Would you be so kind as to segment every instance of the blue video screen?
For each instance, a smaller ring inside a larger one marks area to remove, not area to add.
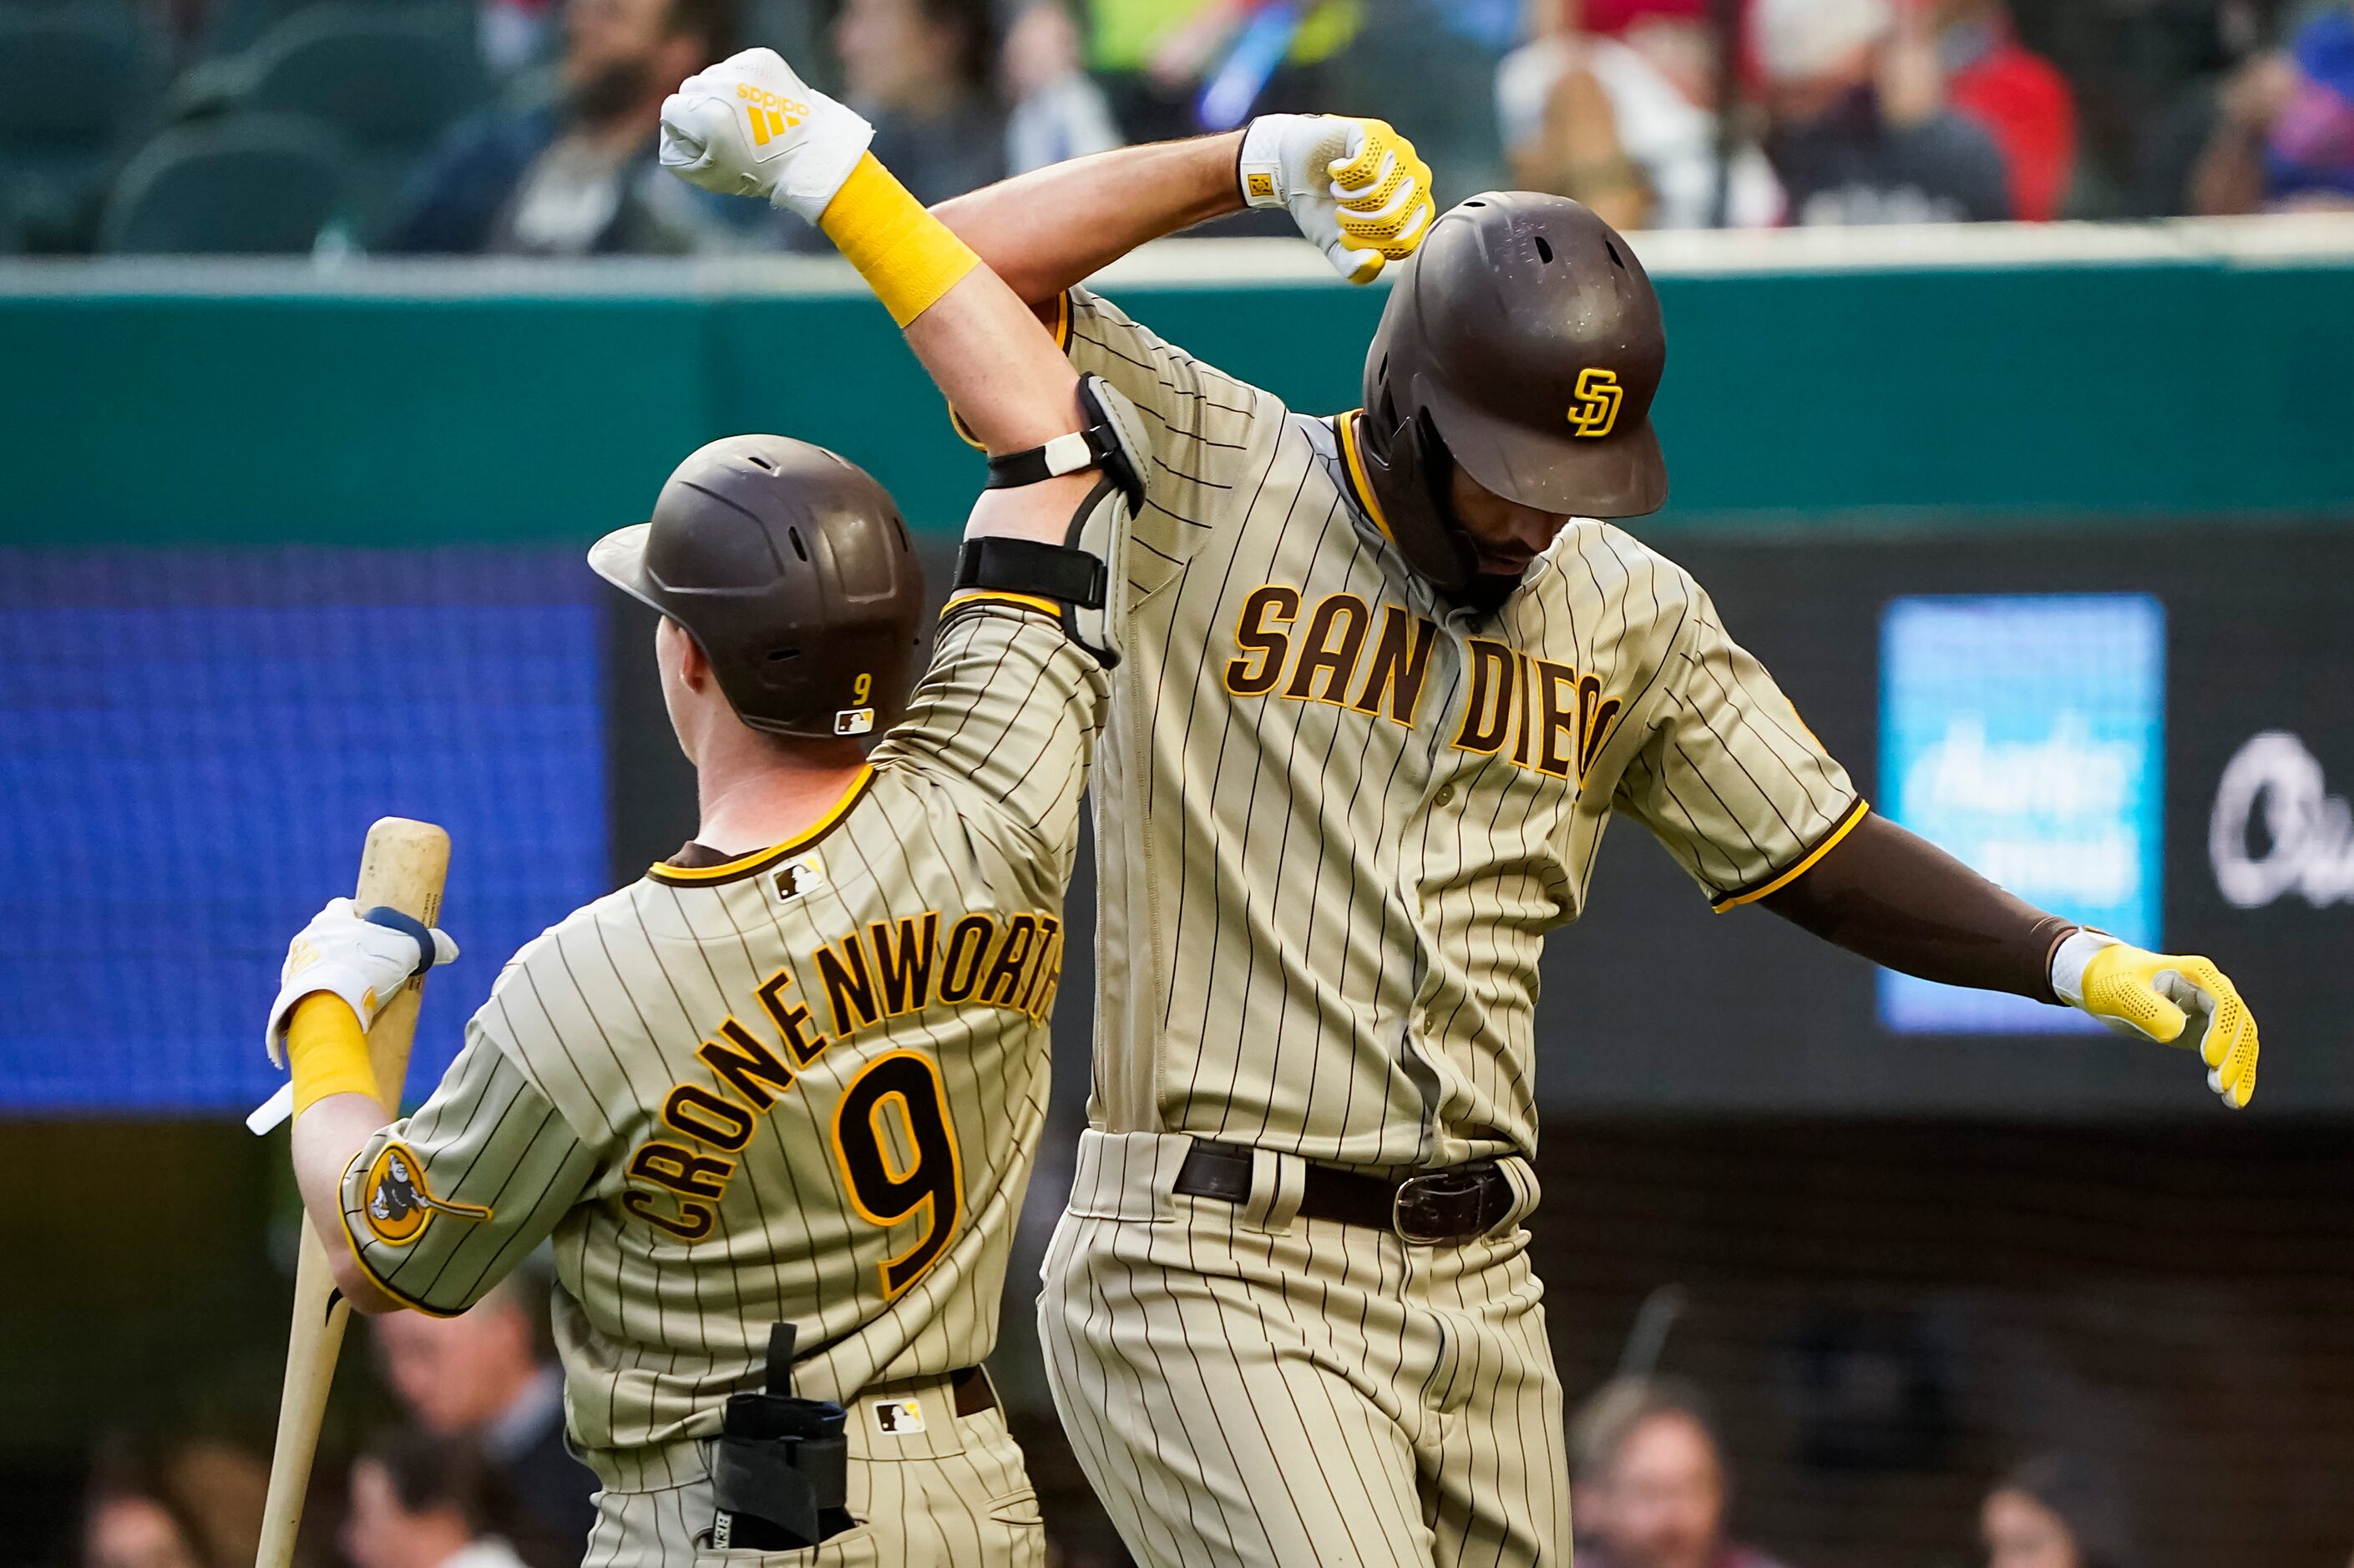
[[[0,1115],[242,1114],[283,1081],[264,1057],[260,1032],[288,940],[329,896],[350,895],[366,828],[384,814],[421,818],[447,826],[454,844],[442,919],[465,952],[429,980],[408,1081],[411,1104],[439,1077],[461,1041],[463,1024],[515,948],[604,889],[607,838],[600,629],[594,579],[569,550],[0,550]]]
[[[1908,597],[1890,602],[1882,620],[1880,810],[2031,903],[2149,948],[2160,943],[2165,665],[2165,607],[2147,594],[2047,596]],[[1883,970],[1879,979],[1878,1011],[1882,1026],[1900,1033],[2052,1033],[2100,1027],[2082,1014],[2009,995],[1946,987]]]

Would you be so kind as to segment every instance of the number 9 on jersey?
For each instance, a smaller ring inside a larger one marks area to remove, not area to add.
[[[862,1069],[842,1093],[833,1116],[833,1148],[854,1208],[867,1222],[888,1229],[915,1218],[921,1227],[914,1244],[879,1266],[885,1298],[898,1296],[944,1252],[961,1221],[962,1188],[960,1158],[938,1068],[927,1055],[905,1049],[880,1055]]]

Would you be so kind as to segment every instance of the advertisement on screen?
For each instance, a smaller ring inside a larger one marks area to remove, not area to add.
[[[1909,597],[1893,601],[1882,618],[1881,810],[2029,902],[2148,948],[2160,946],[2165,664],[2165,608],[2148,595]],[[2082,1014],[2008,994],[1959,990],[1883,970],[1879,977],[1879,1018],[1885,1027],[1903,1033],[2050,1033],[2099,1027]]]

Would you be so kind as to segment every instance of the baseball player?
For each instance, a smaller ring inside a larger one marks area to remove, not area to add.
[[[2253,1091],[2257,1032],[2232,986],[2206,959],[2150,955],[2027,906],[1868,808],[1687,573],[1606,521],[1659,508],[1667,473],[1649,415],[1665,359],[1658,301],[1633,250],[1585,208],[1562,198],[1490,192],[1432,219],[1427,170],[1380,121],[1274,115],[1229,136],[1116,152],[1040,171],[943,205],[938,215],[1054,324],[1074,363],[1120,387],[1144,414],[1150,468],[1109,609],[1121,650],[1095,777],[1100,893],[1094,1091],[1071,1203],[1046,1260],[1040,1318],[1055,1397],[1075,1447],[1132,1552],[1145,1563],[1566,1563],[1572,1555],[1560,1398],[1521,1221],[1537,1202],[1532,1023],[1543,935],[1580,916],[1601,830],[1615,813],[1640,821],[1723,910],[1756,902],[1867,958],[1943,981],[2016,991],[2199,1049],[2229,1103]],[[1404,260],[1365,364],[1363,408],[1312,418],[1190,356],[1078,283],[1136,244],[1244,206],[1287,206],[1343,274],[1362,281]],[[761,51],[714,72],[723,91],[790,98],[823,139],[856,122]],[[697,183],[751,193],[790,185],[791,154],[698,165]]]
[[[681,853],[544,933],[507,964],[448,1074],[415,1115],[384,1125],[360,1031],[417,968],[456,956],[448,938],[398,916],[334,902],[296,939],[268,1030],[292,1060],[297,1181],[358,1310],[464,1311],[542,1240],[553,1237],[569,1439],[602,1481],[586,1561],[611,1566],[760,1562],[1041,1564],[1045,1548],[1034,1495],[980,1363],[994,1343],[1008,1246],[1041,1125],[1079,795],[1107,694],[1101,559],[1063,541],[1119,534],[1140,487],[1142,438],[1121,395],[1079,377],[1026,309],[860,146],[800,166],[809,210],[868,271],[920,356],[996,452],[928,671],[907,696],[922,587],[905,523],[877,483],[833,453],[774,436],[727,439],[692,455],[664,487],[651,522],[604,537],[589,553],[597,571],[663,613],[655,649],[671,719],[698,777],[701,828]]]

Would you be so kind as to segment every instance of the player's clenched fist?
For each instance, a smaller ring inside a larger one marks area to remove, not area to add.
[[[725,195],[763,196],[814,223],[864,154],[873,137],[872,125],[847,107],[806,85],[775,51],[758,48],[744,51],[686,79],[663,103],[659,154],[661,164],[693,185]]]
[[[1417,249],[1434,216],[1430,170],[1405,138],[1383,121],[1340,116],[1276,114],[1257,117],[1246,127],[1237,168],[1244,198],[1251,207],[1288,207],[1304,236],[1320,246],[1337,270],[1352,283],[1370,282],[1389,261],[1405,260]]]
[[[332,899],[292,940],[281,973],[281,985],[270,1014],[265,1041],[274,1064],[280,1062],[286,1024],[296,1001],[315,992],[332,993],[349,1004],[364,1030],[373,1023],[376,1013],[409,980],[435,965],[452,962],[460,949],[447,934],[385,907],[360,912],[350,897]]]
[[[2255,1086],[2259,1044],[2257,1024],[2232,982],[2205,957],[2153,954],[2094,931],[2078,931],[2061,944],[2052,962],[2053,988],[2059,997],[2121,1032],[2197,1050],[2209,1070],[2209,1086],[2234,1108],[2248,1105]]]

